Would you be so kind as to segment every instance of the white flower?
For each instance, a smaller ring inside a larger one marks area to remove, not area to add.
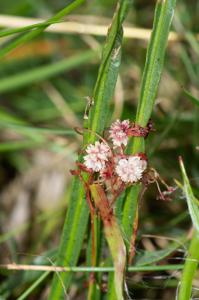
[[[120,159],[117,164],[116,167],[116,172],[123,182],[128,183],[133,183],[139,181],[142,177],[143,173],[145,170],[147,166],[147,164],[146,160],[141,159],[139,156],[131,156],[129,157]]]
[[[98,172],[104,169],[105,168],[105,164],[108,159],[108,158],[110,155],[110,149],[108,145],[102,142],[97,141],[94,145],[92,144],[88,145],[87,149],[86,147],[86,151],[87,155],[84,156],[84,164],[88,169],[92,169],[93,171]]]
[[[110,137],[112,140],[113,144],[115,147],[123,145],[126,146],[128,141],[128,137],[127,133],[130,126],[130,124],[129,120],[119,121],[121,120],[116,120],[111,126],[109,131],[110,135]]]

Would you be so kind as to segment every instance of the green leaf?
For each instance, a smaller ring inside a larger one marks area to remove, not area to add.
[[[199,99],[193,96],[190,92],[185,89],[183,89],[183,93],[184,92],[187,97],[188,95],[188,97],[192,102],[194,104],[198,106],[199,106]]]
[[[178,244],[180,243],[175,242],[171,244],[165,249],[159,250],[157,250],[152,252],[150,251],[145,251],[144,254],[142,254],[138,255],[135,259],[136,261],[135,265],[141,266],[150,265],[155,263],[163,259],[168,256],[173,252],[180,246],[182,246]],[[183,241],[185,240],[184,238]]]
[[[58,23],[61,21],[45,21],[43,22],[42,22],[26,26],[18,28],[11,29],[5,30],[0,31],[0,38],[12,35],[13,34],[21,33],[32,30],[33,29],[37,29],[42,28],[43,30],[43,27],[49,26],[56,23]]]
[[[74,55],[74,56],[67,58],[64,59],[55,63],[51,63],[48,65],[43,66],[18,74],[11,76],[7,78],[4,78],[0,80],[0,93],[3,93],[21,88],[34,83],[39,83],[43,80],[51,78],[58,74],[68,71],[78,66],[88,63],[91,59],[96,57],[97,55],[95,51],[91,50],[87,50],[82,53]]]
[[[19,125],[14,123],[6,122],[2,122],[0,119],[0,128],[8,128],[13,130],[14,131],[24,134],[28,133],[35,134],[33,133],[40,134],[50,134],[50,135],[54,134],[59,135],[74,136],[75,134],[75,130],[67,129],[44,128],[38,127]]]
[[[180,280],[179,287],[179,292],[177,296],[177,300],[185,300],[192,299],[191,295],[192,293],[192,283],[198,266],[199,258],[199,250],[198,252],[199,246],[199,236],[198,231],[195,231],[189,247],[188,254],[186,258],[184,267],[182,275]]]
[[[136,123],[142,126],[146,126],[147,123],[151,116],[157,92],[163,66],[166,46],[171,23],[173,17],[175,5],[175,0],[162,0],[157,1],[154,20],[152,33],[147,51],[146,60],[142,79],[141,88],[136,117]],[[122,220],[124,232],[127,239],[131,242],[133,229],[134,220],[136,219],[138,200],[141,186],[140,184],[128,189],[126,192],[126,196],[124,201],[123,216]],[[133,143],[129,150],[130,153],[145,152],[144,138],[134,138]],[[126,245],[130,249],[131,243]],[[110,299],[114,299],[113,295],[108,298]]]
[[[4,123],[8,123],[8,122],[21,125],[26,124],[26,123],[23,119],[19,118],[16,116],[8,112],[3,108],[0,108],[0,120],[1,124]]]
[[[26,139],[26,140],[15,141],[1,142],[0,147],[0,152],[4,152],[13,151],[29,149],[40,147],[43,145],[44,141],[37,142],[30,139]]]
[[[142,126],[146,126],[147,123],[151,116],[156,96],[164,62],[165,52],[166,47],[171,23],[174,13],[175,4],[175,0],[162,0],[157,1],[153,26],[153,28],[147,52],[145,65],[142,79],[140,96],[137,111],[136,118],[136,122]],[[138,202],[138,198],[141,186],[138,185],[131,188],[127,191],[125,203],[123,213],[123,221],[124,231],[126,236],[130,241],[132,233],[133,225],[136,214]],[[145,150],[145,144],[143,138],[134,138],[133,143],[129,152],[131,153],[144,152]]]
[[[13,272],[15,273],[10,272],[7,280],[6,280],[0,284],[0,295],[2,295],[6,294],[7,297],[11,295],[12,292],[16,290],[19,286],[24,286],[28,284],[32,284],[34,285],[45,272],[41,271],[33,271],[27,270],[29,271],[23,271]],[[42,255],[35,258],[29,263],[32,265],[38,265],[36,266],[43,265],[49,265],[49,261],[52,260],[54,261],[54,258],[57,251],[57,249],[52,249],[48,251],[43,253]],[[45,277],[43,277],[44,281]],[[23,292],[26,293],[26,292],[27,291]],[[40,282],[41,284],[41,279]]]
[[[128,6],[131,3],[127,0],[121,1],[114,16],[102,54],[102,59],[96,84],[94,90],[93,99],[94,97],[94,105],[92,111],[89,115],[89,120],[85,122],[84,127],[89,126],[92,132],[102,133],[106,125],[107,112],[108,112],[111,99],[113,95],[119,69],[120,62],[122,35],[121,36],[122,28],[122,23],[126,15]],[[61,240],[57,263],[57,264],[65,266],[70,265],[76,265],[81,249],[88,222],[89,210],[85,198],[85,193],[81,183],[80,183],[78,178],[73,179],[73,186],[71,196]],[[48,300],[56,300],[64,298],[63,288],[57,276],[54,276],[51,292]],[[72,273],[69,273],[60,275],[63,281],[66,289],[68,288],[72,277]],[[84,138],[84,145],[95,140],[95,135],[85,131]]]
[[[188,178],[187,175],[182,158],[180,157],[179,159],[181,171],[183,179],[183,187],[182,187],[185,194],[189,211],[192,221],[193,225],[199,234],[199,202],[194,195]]]
[[[4,48],[0,50],[0,59],[1,59],[8,53],[17,47],[29,41],[37,36],[41,33],[48,27],[50,23],[60,21],[61,19],[72,11],[85,1],[86,0],[67,0],[65,8],[60,11],[55,15],[48,20],[47,21],[46,25],[42,25],[41,28],[35,29],[15,39],[11,42]]]
[[[106,43],[103,50],[101,63],[96,84],[94,89],[93,100],[95,101],[95,105],[91,111],[91,115],[88,123],[91,130],[95,133],[99,133],[103,131],[104,127],[104,123],[106,123],[108,112],[106,108],[113,94],[118,75],[121,58],[121,51],[122,39],[123,33],[122,24],[127,13],[132,0],[126,0],[122,1],[118,1],[117,7],[112,23],[111,27],[109,30],[107,38]],[[91,134],[89,140],[93,141],[96,138],[94,134]]]
[[[22,300],[27,299],[27,298],[32,292],[35,288],[43,282],[43,280],[45,280],[50,273],[51,272],[43,272],[42,276],[41,274],[40,277],[36,280],[35,281],[31,286],[24,291],[24,293],[19,296],[16,300]]]
[[[178,183],[178,184],[185,194],[188,206],[189,211],[192,221],[193,225],[196,229],[193,236],[185,263],[179,290],[178,300],[184,300],[191,299],[192,289],[192,282],[198,265],[199,257],[199,250],[198,252],[199,244],[199,202],[194,195],[187,175],[182,158],[180,157],[179,159],[181,171],[183,179],[183,187],[182,185]]]
[[[159,0],[157,2],[152,32],[147,52],[145,66],[143,74],[141,86],[140,99],[138,105],[137,113],[136,118],[136,122],[145,127],[151,115],[158,88],[159,83],[163,67],[165,52],[171,23],[174,13],[175,4],[176,0]]]

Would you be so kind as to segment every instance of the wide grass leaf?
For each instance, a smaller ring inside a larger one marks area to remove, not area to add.
[[[84,127],[89,127],[92,132],[102,133],[106,125],[106,121],[108,114],[110,102],[113,95],[119,70],[121,54],[122,32],[122,24],[127,12],[130,2],[128,1],[120,1],[113,19],[102,54],[102,59],[93,95],[94,103],[92,110],[88,117],[89,119],[85,121]],[[73,181],[73,186],[69,205],[61,240],[57,263],[59,265],[65,266],[76,265],[78,260],[88,222],[89,213],[89,209],[86,202],[84,189],[79,181],[76,177]],[[49,299],[52,300],[64,299],[64,293],[62,284],[55,274]],[[68,288],[72,277],[71,273],[66,273],[60,275],[66,289]],[[95,140],[95,134],[88,133],[85,130],[84,137],[84,145]]]
[[[142,79],[140,95],[136,117],[136,122],[142,126],[146,126],[147,123],[151,116],[156,96],[164,62],[165,52],[166,47],[171,23],[174,13],[175,4],[175,0],[163,0],[161,1],[157,1],[154,20],[152,33],[147,51],[146,60]],[[123,224],[126,237],[130,240],[132,235],[134,221],[136,215],[138,198],[140,190],[140,185],[130,188],[127,192],[123,213]],[[134,138],[133,143],[129,151],[130,153],[145,152],[145,143],[143,138]]]

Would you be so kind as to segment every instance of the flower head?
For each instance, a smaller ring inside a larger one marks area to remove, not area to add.
[[[133,183],[139,181],[142,177],[143,173],[145,170],[147,166],[147,164],[146,160],[141,159],[141,157],[137,156],[131,156],[129,157],[120,159],[117,164],[116,167],[116,172],[123,182],[128,183]]]
[[[130,124],[129,120],[119,121],[121,120],[116,120],[111,126],[109,131],[110,135],[110,137],[112,140],[114,146],[117,147],[122,145],[126,146],[128,141],[128,134],[127,134],[129,127],[130,129]]]
[[[110,149],[108,145],[103,142],[100,143],[98,140],[94,145],[92,144],[88,145],[87,149],[86,147],[86,151],[87,155],[84,156],[84,164],[87,168],[92,170],[96,172],[98,172],[104,169],[105,168],[106,160],[107,162],[110,155]]]

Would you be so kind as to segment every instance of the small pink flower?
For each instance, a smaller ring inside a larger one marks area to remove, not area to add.
[[[128,183],[133,183],[139,181],[142,177],[143,173],[145,170],[147,166],[147,164],[146,160],[142,160],[139,156],[131,156],[129,157],[120,159],[117,164],[116,167],[116,172],[123,182]]]
[[[130,124],[129,120],[119,121],[121,120],[116,120],[111,126],[109,131],[110,135],[110,137],[112,140],[114,146],[117,147],[121,146],[122,144],[125,146],[126,146],[128,141],[128,137],[127,133],[129,128],[130,128]]]
[[[87,155],[84,156],[84,164],[87,168],[92,170],[96,172],[98,172],[104,169],[105,168],[106,160],[107,162],[110,155],[110,149],[108,145],[102,142],[97,141],[94,145],[92,144],[88,145],[87,149],[86,147],[86,151]]]

